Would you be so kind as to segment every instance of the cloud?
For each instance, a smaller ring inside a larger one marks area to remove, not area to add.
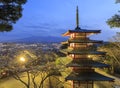
[[[37,24],[29,24],[29,25],[26,25],[24,27],[28,29],[30,29],[29,32],[34,30],[34,32],[37,32],[37,34],[42,32],[42,33],[46,33],[47,34],[57,33],[58,34],[59,33],[65,32],[65,28],[60,28],[60,25],[54,23],[37,23]],[[66,30],[67,30],[67,29]],[[36,30],[36,31],[35,31]]]

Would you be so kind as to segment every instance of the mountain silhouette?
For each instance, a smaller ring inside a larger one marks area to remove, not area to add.
[[[52,36],[31,36],[33,37],[30,37],[19,39],[6,41],[3,42],[12,42],[25,43],[50,43],[57,42],[58,43],[66,40],[67,38],[60,37]]]

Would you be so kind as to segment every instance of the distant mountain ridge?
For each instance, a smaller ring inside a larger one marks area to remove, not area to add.
[[[12,42],[25,43],[50,43],[57,42],[58,43],[66,40],[67,38],[60,37],[52,36],[35,36],[31,37],[25,38],[13,40],[3,41],[1,42]]]

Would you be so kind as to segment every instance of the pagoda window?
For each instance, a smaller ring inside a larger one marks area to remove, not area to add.
[[[73,48],[74,48],[75,44],[76,43],[70,43],[70,47]]]
[[[77,58],[82,59],[87,58],[87,55],[75,55],[76,60]]]
[[[93,45],[93,43],[89,43],[86,45],[91,46]]]
[[[74,39],[76,37],[75,34],[76,33],[72,33],[70,36],[71,39]]]

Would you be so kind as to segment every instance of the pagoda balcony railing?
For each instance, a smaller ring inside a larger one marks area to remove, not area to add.
[[[93,51],[97,50],[97,48],[93,46],[89,46],[91,47],[84,47],[86,48],[82,47],[83,48],[79,47],[75,47],[71,49],[73,50],[78,51],[91,51],[95,50]]]
[[[72,43],[102,43],[103,41],[94,40],[86,39],[70,39],[67,41],[65,42]]]
[[[87,49],[85,50],[90,49],[96,49],[97,48],[96,45],[91,44],[93,45],[89,44],[91,45],[87,44],[82,45],[78,44],[74,43],[76,44],[71,44],[67,47],[69,48],[69,47],[73,49],[78,49],[76,50],[81,49],[79,50],[83,49]]]
[[[92,51],[96,51],[96,48],[92,47],[94,48],[91,47],[89,48],[84,48],[86,49],[83,48],[79,49],[81,48],[76,48],[72,49],[74,48],[62,49],[61,51],[66,53],[67,52],[86,52],[87,53]]]
[[[82,44],[83,45],[87,43],[102,43],[104,41],[92,40],[70,40],[72,39],[68,40],[63,42],[61,42],[61,44],[65,44],[76,43],[80,43],[80,46]]]
[[[77,39],[80,40],[78,39],[83,40],[89,40],[89,38],[85,37],[70,37],[69,40],[75,40]]]
[[[84,39],[88,37],[85,36],[77,36],[73,37],[70,37],[70,39]]]
[[[74,35],[79,36],[86,36],[86,33],[77,33]]]

